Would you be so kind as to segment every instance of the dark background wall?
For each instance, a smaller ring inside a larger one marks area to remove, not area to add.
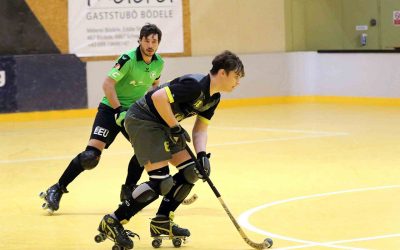
[[[5,84],[0,87],[0,113],[34,111],[57,110],[87,108],[86,63],[81,62],[75,55],[62,55],[50,54],[48,55],[30,55],[8,56],[0,56],[0,71],[4,71],[5,75]]]
[[[0,14],[0,77],[2,77],[0,87],[0,113],[33,111],[87,108],[86,64],[74,55],[62,54],[41,23],[24,0],[14,0],[10,1],[1,1]],[[57,11],[49,11],[49,16],[57,16]],[[41,2],[44,7],[48,6],[45,1]],[[51,24],[57,25],[56,21]]]
[[[14,0],[10,1],[1,1],[0,14],[0,55],[31,54],[54,53],[60,53],[59,49],[58,49],[41,24],[32,12],[24,0]]]

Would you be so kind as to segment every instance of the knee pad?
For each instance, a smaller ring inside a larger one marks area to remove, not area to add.
[[[134,200],[140,203],[149,203],[158,198],[159,195],[154,190],[149,184],[150,183],[146,182],[141,184],[137,187],[135,189],[132,193],[132,196]]]
[[[150,181],[148,182],[153,189],[160,195],[164,196],[165,195],[170,191],[174,184],[173,178],[172,177],[169,173],[169,168],[170,167],[166,166],[159,169],[155,170],[149,172]]]
[[[199,179],[195,171],[195,164],[191,159],[189,162],[185,163],[180,166],[177,167],[180,173],[182,173],[182,174],[184,178],[188,183],[193,184]]]
[[[78,159],[80,164],[84,170],[90,170],[94,168],[98,165],[100,159],[101,151],[94,147],[92,147],[88,146],[85,151],[81,152],[78,156]]]
[[[169,169],[167,166],[160,169],[151,171],[149,172],[150,180],[146,182],[141,184],[133,191],[132,195],[135,200],[142,203],[146,203],[152,200],[155,200],[160,195],[164,196],[170,191],[174,184],[173,178],[169,173]]]

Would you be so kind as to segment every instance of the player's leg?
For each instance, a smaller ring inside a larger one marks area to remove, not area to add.
[[[126,223],[139,211],[157,199],[160,195],[164,195],[169,192],[169,191],[173,185],[173,180],[171,175],[169,174],[168,161],[167,161],[157,163],[148,169],[149,181],[142,183],[134,190],[130,199],[126,200],[111,214],[105,215],[100,223],[98,230],[101,233],[107,235],[118,244],[129,249],[133,248],[133,242],[126,234],[122,224]]]
[[[53,212],[58,210],[60,201],[64,193],[68,193],[67,186],[81,173],[85,170],[91,169],[97,165],[101,154],[100,150],[96,148],[91,146],[87,146],[85,150],[76,156],[70,163],[66,169],[57,183],[48,188],[44,197],[47,203],[44,208],[47,208]]]
[[[115,123],[113,109],[103,104],[100,104],[92,129],[91,136],[86,149],[73,158],[61,176],[58,182],[50,187],[45,193],[41,193],[41,197],[45,199],[46,203],[44,204],[44,208],[48,208],[51,212],[58,210],[60,201],[63,194],[68,192],[66,187],[72,182],[84,171],[93,169],[98,165],[103,148],[107,148],[112,143],[119,132],[119,128]]]
[[[121,202],[128,199],[132,194],[133,190],[137,187],[137,184],[142,175],[144,168],[144,167],[140,165],[135,154],[134,154],[130,160],[128,167],[128,171],[125,183],[122,185],[120,194],[120,198]],[[126,130],[125,125],[121,127],[121,132],[128,141],[130,141],[129,136]]]
[[[111,238],[111,240],[112,240],[118,244],[118,245],[127,249],[132,249],[134,244],[132,240],[130,239],[128,235],[128,231],[124,229],[121,223],[111,215],[105,215],[101,221],[98,227],[98,231],[102,234],[104,238],[100,240],[98,240],[95,238],[97,242],[101,242],[103,240],[107,237]]]
[[[188,229],[180,227],[173,222],[173,217],[171,215],[188,195],[193,187],[198,178],[194,171],[194,162],[190,158],[188,153],[184,150],[174,154],[170,162],[174,165],[177,165],[178,172],[173,177],[174,185],[168,193],[164,197],[161,203],[155,218],[152,219],[150,226],[150,230],[153,237],[161,234],[179,236],[190,236],[190,232]]]
[[[130,198],[132,194],[132,193],[137,186],[137,184],[139,180],[140,179],[144,169],[144,167],[140,166],[140,165],[137,159],[136,155],[133,155],[129,163],[128,167],[128,171],[126,179],[125,184],[122,185],[121,190],[120,196],[121,202]]]

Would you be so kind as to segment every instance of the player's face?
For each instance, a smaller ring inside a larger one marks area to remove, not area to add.
[[[139,41],[140,47],[142,54],[148,57],[152,57],[156,52],[158,48],[159,44],[158,34],[150,34],[150,35],[146,37],[142,37],[141,41],[140,39]]]
[[[235,71],[225,72],[225,70],[222,70],[221,73],[222,74],[221,76],[223,80],[222,81],[222,90],[226,92],[232,92],[240,83],[240,78],[241,78],[240,74],[236,73]]]

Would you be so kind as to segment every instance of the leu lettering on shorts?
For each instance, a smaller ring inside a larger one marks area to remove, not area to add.
[[[109,132],[109,130],[101,127],[99,126],[97,126],[94,131],[93,133],[100,136],[104,137],[108,137],[107,136]]]

